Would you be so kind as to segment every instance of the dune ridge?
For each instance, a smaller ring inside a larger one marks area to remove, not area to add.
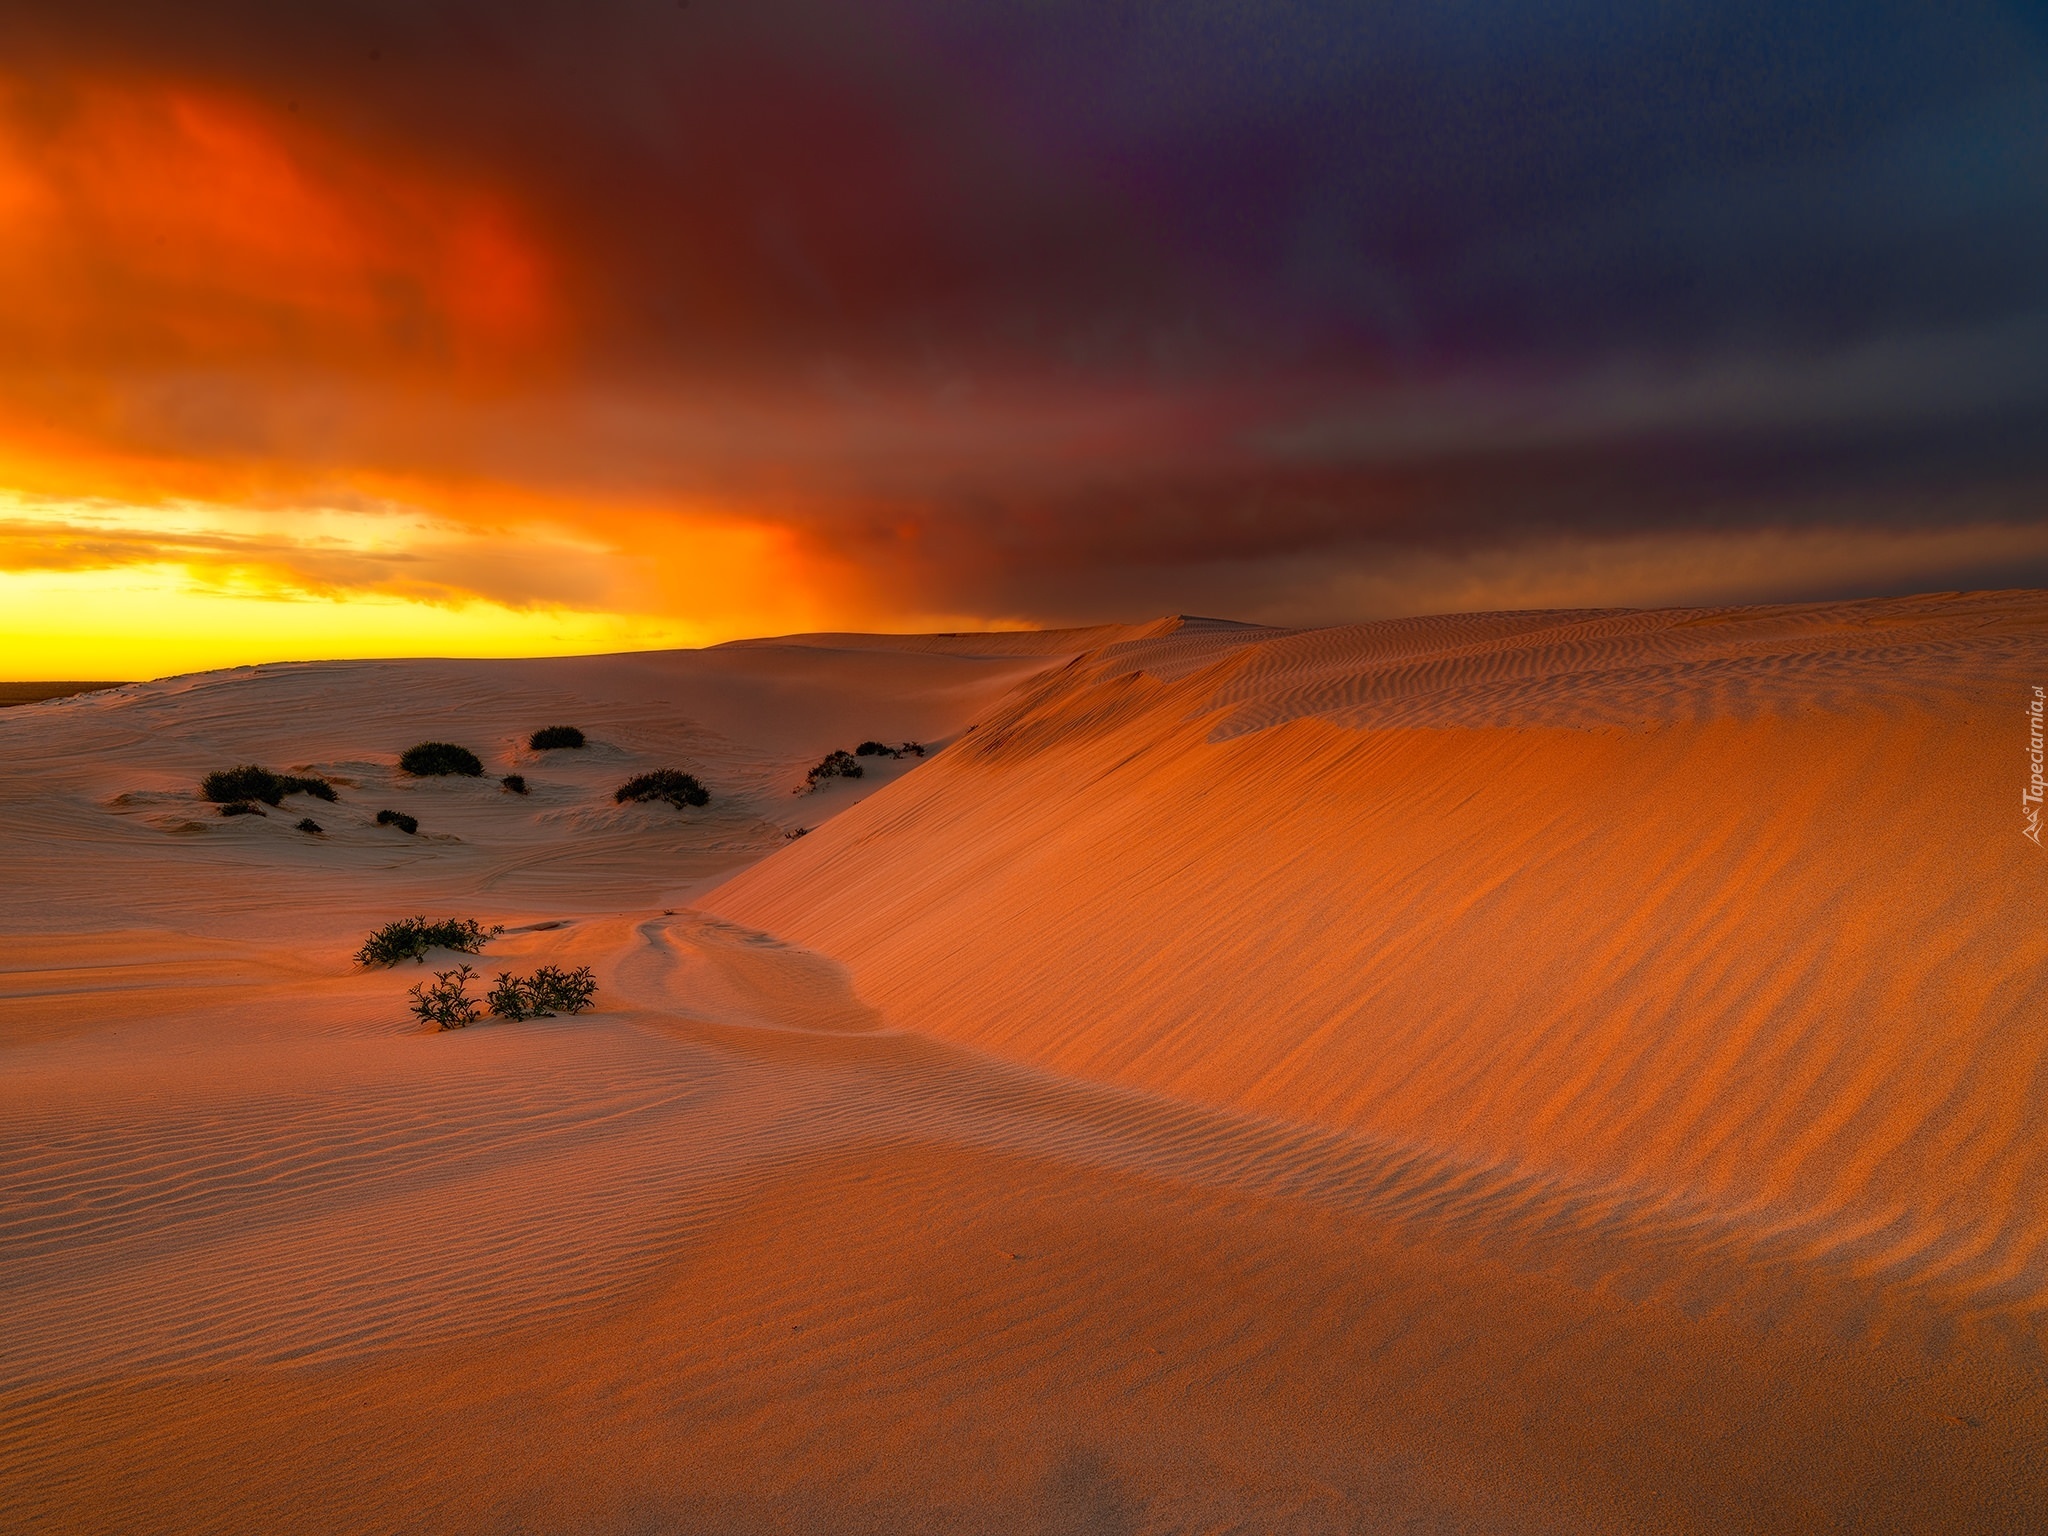
[[[2020,1308],[2035,1335],[2048,1280],[2048,1137],[2042,1130],[2048,937],[2036,920],[2048,873],[2019,831],[2020,724],[2029,687],[2048,671],[2048,602],[1992,595],[1750,611],[1483,616],[1282,635],[1132,638],[1075,660],[997,711],[929,770],[718,889],[704,905],[845,960],[862,994],[897,1021],[1059,1072],[1401,1139],[1482,1168],[1518,1169],[1592,1191],[1625,1187],[1689,1220],[1705,1213],[1863,1276],[1920,1286],[1964,1310]],[[816,899],[847,886],[876,893],[853,907]]]

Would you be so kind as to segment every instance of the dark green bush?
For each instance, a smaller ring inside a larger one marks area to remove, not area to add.
[[[410,989],[411,1011],[423,1022],[436,1024],[443,1030],[462,1028],[479,1018],[479,1005],[466,993],[466,983],[477,975],[467,964],[461,964],[455,970],[436,973],[434,982],[418,984]]]
[[[386,923],[372,934],[355,956],[356,963],[366,966],[394,965],[407,958],[420,963],[432,947],[476,954],[489,941],[502,933],[502,925],[486,929],[473,919],[447,919],[431,922],[422,915]]]
[[[224,817],[231,817],[249,815],[265,815],[258,806],[248,801],[234,801],[220,805],[219,814]]]
[[[206,775],[201,784],[201,793],[206,799],[219,803],[229,803],[261,800],[274,805],[283,797],[275,775],[257,765],[245,764],[226,770],[217,770]]]
[[[255,764],[244,764],[228,770],[216,770],[202,779],[201,792],[206,799],[222,803],[257,801],[277,807],[285,794],[305,793],[328,802],[336,802],[337,796],[332,786],[323,778],[275,774]]]
[[[575,1015],[589,1008],[597,989],[592,969],[587,966],[569,971],[543,965],[525,982],[529,1001],[535,1003],[543,1016],[551,1016],[557,1012]]]
[[[896,755],[894,750],[882,742],[870,740],[861,743],[855,750],[856,756]]]
[[[315,835],[322,834],[323,830],[321,826],[311,818],[307,817],[300,820],[296,825],[296,829],[302,832]]]
[[[620,803],[665,800],[679,808],[707,805],[709,797],[707,790],[692,774],[673,769],[663,769],[631,778],[615,792],[615,802]]]
[[[559,1013],[578,1014],[590,1006],[596,987],[591,967],[582,967],[570,972],[543,965],[529,977],[519,978],[508,972],[500,973],[485,1002],[494,1016],[514,1021],[537,1017],[552,1017]]]
[[[525,795],[529,794],[529,788],[523,775],[514,773],[504,776],[501,780],[501,785],[505,790],[520,795]]]
[[[484,768],[476,755],[466,748],[447,742],[423,742],[408,749],[400,756],[399,767],[408,774],[416,776],[481,776]]]
[[[378,826],[390,825],[409,835],[416,834],[419,826],[416,818],[408,814],[389,809],[378,811],[375,820]]]
[[[529,739],[529,747],[534,750],[573,749],[585,747],[585,738],[583,732],[575,726],[552,726],[535,731]]]
[[[864,769],[853,755],[841,749],[830,753],[807,773],[807,785],[814,790],[823,780],[834,777],[857,778],[864,776]]]

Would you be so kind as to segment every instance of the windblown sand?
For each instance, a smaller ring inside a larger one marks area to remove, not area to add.
[[[2048,856],[2022,835],[2029,697],[2048,677],[2048,595],[1987,594],[1798,608],[1480,615],[1291,633],[1197,620],[1019,636],[820,636],[647,657],[276,666],[179,679],[0,711],[0,1530],[10,1532],[2030,1532],[2048,1528]],[[376,923],[416,912],[506,924],[479,971],[591,964],[602,987],[592,1014],[426,1034],[404,1004],[430,967],[360,971],[349,957]],[[194,793],[201,774],[244,761],[336,778],[343,799],[225,820]],[[812,762],[869,737],[945,746],[797,795]],[[662,765],[694,771],[714,792],[705,811],[613,803],[617,782]],[[471,745],[487,778],[405,782],[396,755],[422,738]],[[530,753],[526,733],[563,722],[590,734],[583,752]],[[420,818],[417,838],[371,824],[386,806]]]

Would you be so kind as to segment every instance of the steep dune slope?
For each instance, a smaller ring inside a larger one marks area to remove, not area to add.
[[[1194,629],[1112,643],[1038,682],[925,771],[712,893],[708,907],[843,959],[863,996],[896,1022],[1059,1071],[1367,1134],[1728,1234],[1755,1253],[1794,1254],[1936,1303],[1945,1316],[2012,1315],[2031,1334],[2048,1294],[2048,929],[2048,862],[2021,834],[2028,697],[2048,676],[2048,598],[1993,594],[1761,611],[1482,615],[1273,636]]]

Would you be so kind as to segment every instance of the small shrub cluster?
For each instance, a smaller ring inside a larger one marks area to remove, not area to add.
[[[211,772],[201,781],[201,792],[204,798],[217,803],[259,802],[276,807],[286,794],[303,793],[331,803],[339,797],[326,779],[315,776],[278,775],[256,764],[243,764],[230,769]]]
[[[503,931],[501,925],[486,929],[473,919],[447,919],[431,922],[422,915],[386,923],[372,934],[355,956],[356,962],[363,966],[394,965],[407,958],[420,963],[431,948],[440,948],[469,953],[479,952],[484,945]]]
[[[383,809],[378,812],[375,819],[377,826],[394,826],[407,835],[417,834],[418,819],[408,814],[389,809]]]
[[[475,978],[476,972],[465,963],[450,971],[437,972],[433,982],[417,984],[409,990],[411,1012],[424,1023],[433,1023],[443,1030],[462,1028],[479,1018],[479,1004],[466,993],[466,983]]]
[[[825,780],[833,777],[858,778],[864,776],[864,769],[854,755],[843,750],[837,750],[830,753],[806,774],[807,787],[814,790]]]
[[[403,772],[417,777],[458,775],[475,777],[483,775],[483,767],[476,755],[466,748],[447,742],[422,742],[406,750],[400,757],[399,766]]]
[[[535,731],[529,739],[529,747],[533,750],[578,749],[585,746],[585,735],[579,728],[572,726],[552,726]]]
[[[545,965],[526,978],[515,977],[509,972],[500,973],[485,1002],[495,1017],[516,1021],[536,1017],[552,1017],[561,1012],[575,1016],[590,1006],[596,990],[592,969],[587,966],[568,971]]]
[[[922,744],[914,741],[906,741],[894,747],[879,741],[870,740],[862,742],[856,750],[855,756],[886,756],[900,758],[907,755],[924,756],[926,750]]]
[[[616,803],[656,801],[666,801],[680,809],[692,806],[700,807],[709,803],[708,791],[692,774],[673,769],[663,769],[631,778],[614,792]]]
[[[516,773],[505,775],[501,780],[501,785],[507,791],[520,795],[529,795],[529,787],[523,775]]]
[[[248,801],[232,801],[220,805],[219,814],[224,817],[251,815],[264,816],[258,806]]]
[[[296,825],[296,830],[313,835],[319,835],[323,833],[323,828],[309,816],[301,819]]]

